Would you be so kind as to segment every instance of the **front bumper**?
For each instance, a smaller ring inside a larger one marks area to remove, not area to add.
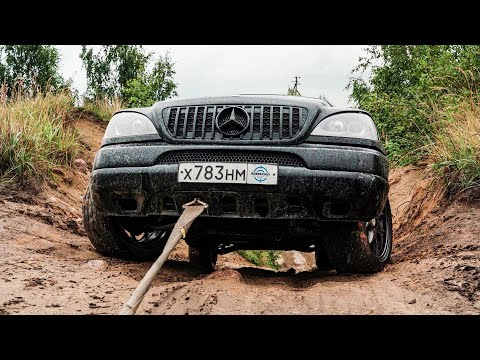
[[[304,144],[298,146],[278,147],[230,146],[216,146],[215,151],[264,151],[295,154],[304,161],[305,167],[279,166],[278,185],[268,186],[249,184],[221,184],[177,183],[178,164],[159,164],[158,160],[164,153],[189,150],[202,151],[211,150],[212,146],[158,145],[150,144],[134,146],[105,146],[98,152],[91,178],[91,191],[95,205],[109,215],[147,216],[152,215],[178,216],[181,212],[181,205],[197,197],[210,205],[202,217],[238,218],[299,219],[334,220],[370,220],[381,212],[388,196],[388,169],[386,157],[378,151],[370,149],[340,146]]]

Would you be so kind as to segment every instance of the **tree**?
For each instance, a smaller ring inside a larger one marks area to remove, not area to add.
[[[127,85],[124,90],[124,96],[129,105],[137,107],[150,106],[156,101],[161,101],[177,95],[176,89],[176,85],[173,81],[173,76],[175,72],[173,68],[173,64],[170,59],[167,53],[164,57],[160,56],[154,65],[153,70],[149,73],[145,72],[138,77],[127,82]]]
[[[149,64],[153,54],[145,52],[141,45],[102,45],[99,51],[95,52],[93,48],[83,45],[80,57],[87,72],[87,96],[95,98],[113,98],[118,97],[132,106],[150,106],[153,102],[166,99],[177,94],[175,90],[177,85],[173,82],[174,69],[173,64],[168,55],[162,56],[154,63],[151,71]]]
[[[10,96],[14,88],[24,93],[28,93],[34,95],[39,92],[44,92],[57,89],[66,85],[58,70],[60,57],[58,50],[54,47],[49,45],[5,45],[0,48],[0,82],[6,84],[8,88],[7,94]]]

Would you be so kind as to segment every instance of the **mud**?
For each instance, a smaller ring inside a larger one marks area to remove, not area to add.
[[[394,216],[394,250],[391,262],[382,273],[370,276],[352,276],[316,271],[313,254],[287,252],[282,255],[282,265],[279,271],[254,266],[235,253],[219,256],[219,270],[208,275],[187,262],[187,245],[182,242],[170,256],[139,309],[138,314],[464,314],[480,314],[480,205],[480,193],[474,191],[452,198],[431,181],[426,164],[392,171],[390,199]],[[54,181],[49,181],[35,192],[30,188],[0,189],[0,314],[116,314],[150,266],[151,262],[137,263],[102,257],[95,252],[85,235],[81,217],[81,205],[95,153],[100,144],[105,125],[80,113],[74,121],[84,147],[80,161],[71,169],[59,169],[54,174]]]

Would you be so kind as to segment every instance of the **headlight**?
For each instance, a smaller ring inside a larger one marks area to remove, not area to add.
[[[342,113],[340,114],[332,115],[321,121],[312,132],[311,135],[327,136],[348,137],[367,139],[374,140],[378,140],[378,136],[376,128],[370,116],[362,113]]]
[[[122,113],[115,114],[110,121],[105,132],[104,139],[108,138],[130,136],[140,135],[157,134],[157,132],[153,124],[147,116],[138,113],[130,112],[120,112]]]

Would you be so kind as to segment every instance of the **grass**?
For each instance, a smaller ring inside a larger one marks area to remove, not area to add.
[[[276,250],[237,250],[238,254],[240,255],[248,261],[255,265],[260,266],[267,266],[278,271],[279,267],[277,260],[280,256],[280,252]]]
[[[105,98],[101,98],[91,99],[85,98],[84,101],[83,110],[92,114],[101,119],[105,121],[109,121],[115,112],[120,110],[125,107],[123,103],[120,99],[116,98],[112,99]]]
[[[449,113],[443,114],[443,119],[438,122],[436,133],[429,147],[429,151],[434,161],[433,169],[437,175],[444,181],[447,188],[454,192],[460,191],[469,188],[480,186],[480,102],[474,102],[470,99],[463,99],[455,110]]]
[[[48,173],[55,167],[61,165],[69,165],[74,160],[79,148],[77,140],[77,134],[74,128],[68,124],[67,115],[74,107],[74,100],[69,92],[39,94],[33,98],[18,93],[7,100],[6,96],[1,96],[5,89],[0,89],[0,184],[16,183],[21,182],[33,175],[42,176]]]

